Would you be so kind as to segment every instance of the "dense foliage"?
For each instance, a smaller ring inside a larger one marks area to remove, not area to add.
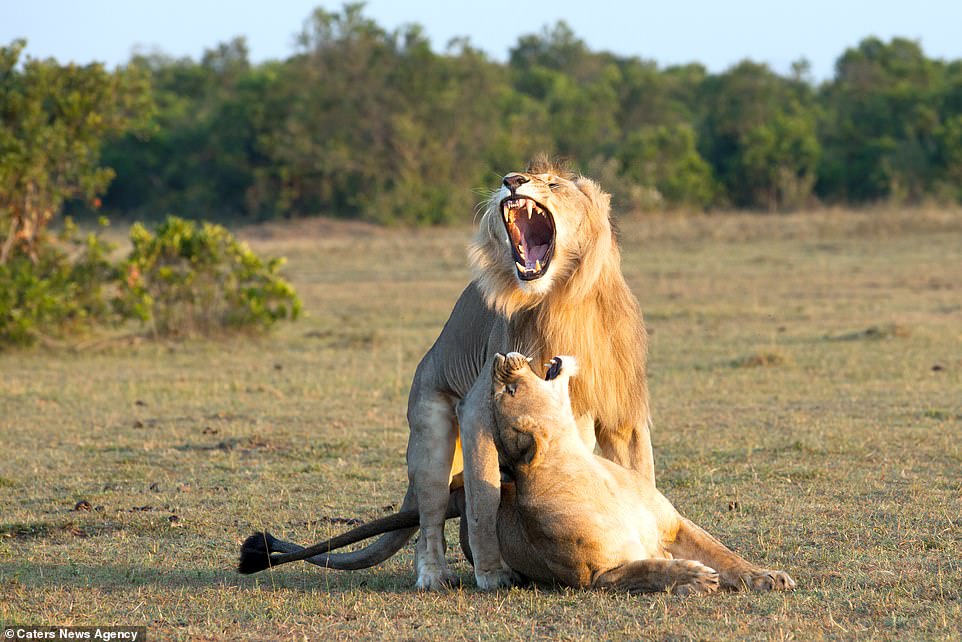
[[[169,217],[152,232],[139,222],[131,228],[130,237],[133,247],[125,263],[125,285],[129,301],[135,302],[133,309],[141,318],[150,322],[155,332],[163,335],[206,334],[223,330],[265,330],[281,319],[294,319],[300,314],[301,304],[291,285],[278,274],[284,259],[275,258],[265,262],[222,226],[209,223],[196,223],[175,217]]]
[[[199,225],[171,217],[153,233],[137,223],[131,230],[132,251],[124,262],[113,259],[115,247],[96,233],[81,235],[68,217],[55,236],[48,227],[69,200],[85,202],[94,210],[115,172],[100,162],[104,140],[125,131],[143,134],[152,105],[149,78],[137,65],[109,73],[100,64],[62,66],[52,60],[20,59],[25,43],[17,40],[9,47],[0,47],[0,345],[24,345],[96,326],[119,324],[134,319],[150,324],[155,333],[166,335],[241,329],[264,330],[280,319],[296,317],[301,306],[290,285],[279,276],[280,258],[264,262],[220,225]]]
[[[129,321],[137,321],[159,336],[211,335],[228,331],[263,332],[280,320],[298,318],[302,305],[291,285],[278,274],[284,259],[263,260],[222,226],[170,217],[151,231],[138,222],[130,228],[131,250],[123,260],[113,259],[117,246],[104,240],[99,232],[80,233],[69,217],[56,237],[45,233],[33,256],[16,251],[0,267],[0,349],[9,345],[31,345],[39,339],[52,339],[104,326],[119,326]],[[99,224],[106,226],[108,221],[102,217]]]
[[[646,60],[590,50],[563,21],[518,40],[506,62],[495,62],[462,38],[435,52],[417,24],[389,32],[367,17],[359,3],[335,12],[317,9],[306,20],[290,58],[252,65],[242,37],[215,47],[196,60],[136,54],[127,66],[110,75],[97,65],[80,68],[30,60],[16,73],[22,40],[0,51],[0,224],[17,233],[0,234],[8,243],[28,241],[66,202],[74,211],[88,210],[116,172],[102,203],[109,212],[158,220],[169,213],[192,213],[227,221],[325,214],[391,223],[431,224],[472,219],[480,190],[494,186],[498,177],[539,152],[564,157],[605,183],[620,210],[746,208],[778,212],[810,205],[962,200],[962,62],[928,59],[915,41],[867,39],[840,54],[833,78],[816,85],[803,59],[786,76],[748,60],[716,75],[697,64],[663,67]],[[145,96],[145,82],[155,105],[148,127],[135,127]],[[38,103],[33,86],[57,85],[59,98]],[[72,135],[46,127],[54,110]],[[90,121],[69,120],[92,106],[101,117]]]
[[[136,56],[130,66],[149,72],[158,107],[151,136],[129,135],[106,146],[106,161],[118,174],[104,203],[114,210],[157,216],[172,211],[254,220],[322,213],[387,222],[430,223],[470,220],[479,189],[495,185],[498,174],[520,167],[537,151],[563,156],[605,182],[621,209],[740,207],[781,211],[819,202],[853,204],[892,199],[903,202],[962,200],[962,62],[928,59],[915,41],[867,39],[840,55],[834,77],[816,87],[803,60],[785,77],[749,60],[717,75],[696,64],[663,68],[649,61],[590,50],[564,22],[519,39],[506,63],[494,62],[464,40],[452,42],[443,53],[434,52],[417,25],[389,32],[365,16],[360,5],[347,5],[340,13],[317,9],[306,22],[295,53],[286,60],[251,65],[242,38],[212,49],[199,60]]]
[[[94,204],[114,176],[113,170],[100,164],[100,148],[106,136],[121,133],[142,123],[148,111],[149,91],[146,78],[135,68],[108,73],[100,64],[60,66],[53,60],[20,59],[26,42],[18,39],[8,47],[0,47],[0,266],[21,253],[39,261],[39,248],[46,226],[58,215],[65,200],[82,199]]]
[[[0,263],[0,349],[5,345],[30,345],[40,338],[87,329],[93,325],[118,324],[136,315],[137,311],[129,304],[121,287],[122,272],[119,265],[109,259],[115,247],[94,232],[82,236],[69,219],[57,238],[38,243],[32,256],[23,252],[12,253],[4,263]]]

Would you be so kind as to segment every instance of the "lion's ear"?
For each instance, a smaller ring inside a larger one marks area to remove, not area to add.
[[[580,175],[575,181],[575,184],[582,193],[586,195],[588,199],[604,208],[606,212],[610,209],[610,194],[603,191],[599,184],[589,178]]]

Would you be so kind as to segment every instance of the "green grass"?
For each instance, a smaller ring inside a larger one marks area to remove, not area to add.
[[[239,542],[262,527],[291,540],[309,542],[345,529],[341,517],[373,518],[394,509],[405,488],[406,394],[415,366],[436,335],[468,276],[463,253],[469,229],[394,231],[317,221],[245,231],[258,251],[289,256],[289,275],[304,300],[307,317],[266,338],[162,343],[124,335],[73,350],[0,353],[0,624],[145,625],[152,639],[818,639],[959,640],[962,631],[962,212],[919,211],[810,214],[784,217],[722,216],[621,221],[624,269],[652,330],[650,364],[658,484],[682,511],[748,558],[791,572],[799,590],[781,595],[724,594],[697,599],[536,590],[479,593],[456,546],[448,553],[466,588],[445,594],[414,593],[412,547],[370,572],[338,573],[301,565],[247,578],[232,572]],[[84,499],[90,510],[73,510]]]

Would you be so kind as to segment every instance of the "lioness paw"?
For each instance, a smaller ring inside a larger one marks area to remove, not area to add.
[[[675,580],[671,588],[671,592],[679,596],[702,595],[714,592],[719,588],[719,574],[713,569],[694,560],[678,560],[673,570]]]
[[[501,588],[509,588],[519,583],[519,577],[509,569],[506,568],[488,572],[476,571],[475,575],[478,588],[482,590],[495,590]]]
[[[795,580],[784,571],[774,570],[757,569],[751,571],[743,572],[732,582],[730,587],[736,590],[741,590],[748,589],[759,592],[793,590],[796,586]]]

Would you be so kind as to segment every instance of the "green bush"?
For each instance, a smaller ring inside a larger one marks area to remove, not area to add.
[[[85,330],[95,325],[118,324],[131,317],[132,311],[120,286],[121,269],[108,258],[115,248],[94,232],[81,237],[72,221],[68,218],[63,230],[58,236],[38,245],[35,258],[23,252],[15,254],[0,266],[0,345],[31,345],[40,338]],[[106,220],[101,218],[101,224],[106,226]]]
[[[266,330],[279,320],[300,316],[301,304],[291,285],[278,274],[285,259],[279,258],[263,261],[222,226],[208,223],[196,223],[175,217],[169,217],[152,232],[139,223],[131,228],[130,237],[133,247],[130,255],[124,264],[126,296],[131,312],[150,319],[156,333],[164,335],[207,334],[221,330]]]
[[[291,285],[278,275],[283,259],[263,260],[221,226],[206,223],[198,224],[171,217],[152,232],[139,223],[131,227],[130,236],[133,247],[127,259],[118,262],[110,258],[116,247],[102,239],[98,232],[81,235],[69,217],[62,232],[56,237],[45,236],[34,256],[19,251],[0,265],[0,348],[11,345],[28,346],[44,338],[62,337],[102,326],[118,326],[134,319],[149,325],[155,334],[164,336],[213,333],[226,330],[264,331],[283,318],[296,319],[302,306]]]

